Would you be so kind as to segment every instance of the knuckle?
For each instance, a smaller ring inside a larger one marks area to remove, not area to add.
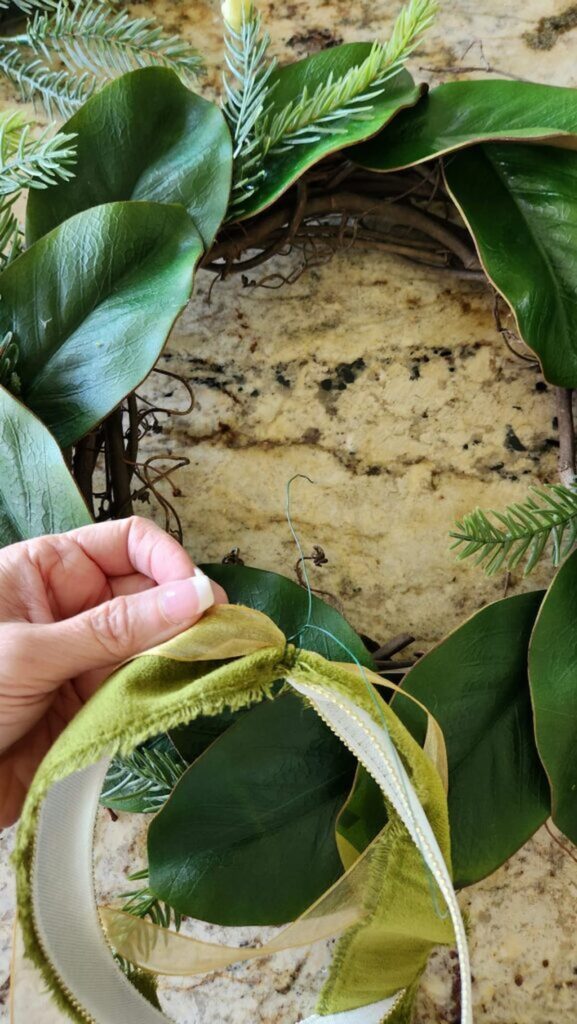
[[[95,640],[105,653],[114,658],[118,657],[131,641],[133,629],[132,619],[129,602],[125,596],[119,596],[105,605],[95,608],[91,614],[90,623],[93,636]]]
[[[150,576],[152,572],[152,555],[158,528],[149,520],[143,517],[134,515],[128,520],[128,534],[129,540],[128,544],[130,559],[133,565],[137,563],[145,574]]]
[[[129,533],[132,541],[138,544],[143,541],[152,536],[153,537],[161,533],[160,528],[152,521],[141,516],[134,515],[129,518]]]
[[[150,523],[146,518],[138,515],[131,515],[128,520],[128,525],[130,533],[134,533],[139,537],[148,531]]]

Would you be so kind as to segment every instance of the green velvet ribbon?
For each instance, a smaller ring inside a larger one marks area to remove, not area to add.
[[[105,682],[54,743],[33,780],[20,821],[15,854],[18,914],[27,956],[35,963],[61,1008],[76,1022],[85,1019],[50,959],[38,933],[32,883],[35,866],[35,841],[40,811],[52,785],[107,757],[126,754],[154,735],[204,716],[245,707],[272,695],[273,683],[284,678],[315,704],[314,696],[358,710],[358,717],[388,733],[423,813],[450,872],[450,841],[446,796],[438,771],[393,712],[356,668],[333,664],[317,654],[295,648],[263,613],[235,606],[214,609],[189,631],[121,667]],[[320,995],[318,1013],[328,1015],[377,1002],[415,983],[434,945],[454,942],[454,917],[441,912],[443,898],[435,898],[436,883],[425,863],[428,856],[392,803],[388,801],[389,822],[373,843],[360,920],[345,931],[337,944],[329,976]],[[58,863],[50,867],[57,874]]]

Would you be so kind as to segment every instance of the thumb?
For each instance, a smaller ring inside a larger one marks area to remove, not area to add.
[[[198,569],[195,576],[154,587],[143,592],[116,597],[76,616],[47,626],[35,627],[42,632],[42,659],[44,666],[43,679],[54,682],[120,663],[151,647],[168,640],[196,622],[215,602],[215,592],[208,577]]]

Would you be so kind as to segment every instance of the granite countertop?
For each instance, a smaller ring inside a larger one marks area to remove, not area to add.
[[[529,484],[556,478],[553,397],[535,370],[508,352],[494,326],[489,288],[405,264],[393,257],[352,250],[314,268],[279,290],[246,285],[236,278],[214,286],[201,275],[195,297],[174,330],[160,365],[192,380],[196,405],[190,416],[174,416],[169,432],[152,437],[149,452],[186,455],[190,464],[179,472],[177,506],[189,550],[202,561],[219,560],[235,547],[247,563],[292,574],[297,559],[283,513],[285,483],[296,471],[308,474],[316,483],[294,488],[294,519],[306,550],[322,545],[329,563],[312,569],[312,585],[332,594],[356,627],[382,641],[401,631],[413,632],[422,651],[482,604],[503,594],[503,578],[487,580],[470,565],[456,564],[448,549],[447,533],[455,519],[477,505],[498,508],[525,495]],[[470,918],[476,1023],[485,1024],[572,1024],[577,1014],[576,865],[544,828],[496,874],[461,895]],[[577,16],[559,0],[529,0],[520,7],[500,0],[444,0],[433,31],[411,60],[415,76],[434,81],[503,75],[577,86],[574,56]],[[323,944],[311,951],[296,951],[202,979],[162,982],[162,1003],[180,1024],[200,1024],[216,1018],[222,1024],[289,1024],[310,1010],[331,950]],[[384,36],[399,6],[387,0],[293,0],[284,4],[260,3],[279,56],[300,56],[333,42]],[[102,813],[96,855],[98,886],[103,898],[125,888],[125,873],[143,864],[142,823],[124,816],[114,823]],[[160,0],[132,6],[139,14],[153,10],[167,26],[187,33],[208,56],[207,94],[214,92],[219,73],[220,21],[218,3]],[[459,1018],[454,956],[445,950],[433,956],[420,992],[417,1024],[454,1024]],[[0,1020],[7,1020],[7,983],[13,914],[12,882],[7,859],[13,836],[9,829],[0,836]],[[545,566],[528,581],[511,578],[508,592],[545,584],[550,574]],[[272,270],[285,275],[295,267],[296,256],[253,272],[255,285]],[[51,1013],[30,995],[30,1019],[52,1024]]]

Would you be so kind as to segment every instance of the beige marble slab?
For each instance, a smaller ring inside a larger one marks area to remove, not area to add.
[[[494,329],[489,289],[414,268],[392,258],[351,251],[309,271],[293,285],[274,291],[233,280],[216,285],[208,302],[209,277],[200,277],[195,298],[176,327],[161,365],[185,373],[193,383],[197,407],[154,438],[149,450],[186,455],[191,465],[179,474],[176,504],[185,528],[185,543],[198,559],[218,560],[236,546],[247,562],[291,574],[296,558],[283,513],[285,483],[296,471],[310,475],[316,485],[297,484],[294,494],[295,521],[306,549],[321,544],[329,564],[312,570],[313,585],[331,593],[356,626],[381,641],[402,630],[412,631],[423,650],[486,601],[502,594],[503,580],[487,581],[471,566],[456,564],[447,549],[447,534],[455,518],[478,504],[499,507],[524,496],[530,483],[556,478],[552,395],[542,389],[538,375],[506,350]],[[544,830],[495,875],[462,895],[470,915],[476,1021],[484,1024],[572,1024],[577,1014],[577,958],[574,953],[576,866]],[[563,85],[577,85],[574,57],[577,29],[556,35],[538,21],[563,12],[563,1],[529,0],[522,5],[496,0],[442,2],[437,22],[411,63],[416,76],[432,81],[503,74]],[[256,964],[192,982],[162,984],[162,1000],[168,1012],[181,1023],[293,1024],[296,1013],[309,1011],[331,951],[322,946],[308,955]],[[387,0],[293,0],[260,4],[279,56],[292,59],[329,42],[385,36],[398,7]],[[100,892],[106,897],[124,887],[125,873],[143,864],[143,839],[136,822],[102,817],[96,857]],[[152,6],[167,26],[187,33],[208,56],[207,94],[214,94],[219,77],[219,4],[160,0]],[[419,999],[418,1024],[453,1024],[458,1018],[458,993],[451,953],[440,953],[431,962]],[[5,992],[13,914],[13,892],[8,862],[11,834],[0,835],[0,1019],[8,1019]],[[550,575],[545,567],[528,584],[514,577],[509,591],[545,583]],[[287,260],[253,274],[256,283],[269,271],[288,274],[296,264]],[[540,45],[554,43],[551,49],[536,48],[524,36],[537,32]],[[30,1020],[45,1021],[30,995]],[[137,4],[133,10],[148,14],[151,5]]]

